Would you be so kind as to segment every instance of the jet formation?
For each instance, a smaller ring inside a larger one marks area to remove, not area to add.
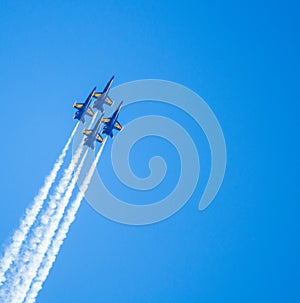
[[[110,88],[114,79],[114,75],[109,81],[102,92],[96,92],[96,86],[90,93],[84,103],[80,103],[74,102],[73,107],[77,109],[73,118],[78,120],[85,124],[85,115],[92,117],[96,116],[91,107],[96,109],[101,112],[101,116],[98,120],[95,125],[92,129],[84,129],[82,133],[86,136],[84,140],[84,144],[94,150],[96,141],[101,144],[103,140],[102,134],[109,136],[114,139],[113,129],[120,131],[124,129],[118,121],[119,114],[122,107],[123,100],[119,105],[111,117],[104,118],[105,111],[104,110],[104,104],[107,105],[112,106],[114,102],[111,99],[108,94],[109,94]]]

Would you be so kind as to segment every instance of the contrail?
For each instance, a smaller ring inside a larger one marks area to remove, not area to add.
[[[83,148],[81,143],[80,145],[81,151],[78,150],[78,154],[75,153],[68,168],[64,173],[64,177],[60,180],[59,184],[56,188],[55,195],[51,197],[51,199],[45,212],[41,216],[40,221],[37,226],[33,230],[33,236],[29,242],[29,246],[23,243],[26,238],[30,227],[21,243],[15,258],[19,259],[14,261],[14,267],[10,269],[9,275],[6,279],[7,281],[0,290],[0,298],[10,296],[14,293],[14,297],[16,297],[18,293],[17,289],[21,289],[21,284],[24,290],[26,288],[28,269],[33,260],[35,260],[35,254],[42,254],[43,247],[41,244],[45,231],[49,222],[51,223],[50,219],[47,215],[53,214],[57,205],[57,200],[61,199],[61,197],[69,183]],[[72,139],[79,126],[79,122],[78,122],[71,135],[64,149],[64,157],[68,149]],[[36,222],[38,212],[32,220],[31,226]],[[97,115],[95,115],[91,121],[90,126],[92,125]],[[54,182],[55,178],[54,179],[51,184]],[[49,193],[49,187],[47,195]],[[31,281],[28,287],[29,288]],[[60,165],[61,168],[62,163]],[[40,207],[41,210],[42,205]],[[55,229],[53,233],[55,233]],[[42,262],[43,257],[41,259]]]
[[[23,243],[26,238],[29,231],[36,219],[42,207],[44,202],[48,195],[50,189],[55,180],[60,169],[64,161],[64,159],[69,148],[70,144],[79,125],[79,122],[78,122],[69,138],[60,155],[53,167],[49,175],[45,178],[44,183],[38,194],[34,199],[32,205],[26,210],[24,218],[22,219],[19,227],[14,233],[12,237],[11,242],[5,250],[4,255],[0,261],[0,286],[6,281],[5,275],[6,273],[16,259],[21,249]]]
[[[68,186],[72,178],[72,175],[77,165],[83,150],[82,142],[76,152],[58,185],[55,190],[55,194],[52,196],[44,213],[41,217],[41,223],[35,228],[32,239],[30,239],[28,247],[25,248],[25,251],[21,259],[15,266],[17,271],[13,274],[9,283],[9,288],[7,302],[23,302],[23,301],[32,281],[36,275],[38,269],[50,244],[61,219],[63,216],[64,211],[70,199],[77,180],[75,180],[77,175],[79,175],[81,169],[87,153],[85,155],[77,170],[72,182],[69,187]],[[73,182],[74,184],[71,188]]]
[[[42,288],[42,286],[47,277],[52,266],[56,259],[56,257],[64,240],[66,237],[68,232],[71,225],[75,219],[75,217],[85,193],[89,185],[106,142],[106,138],[105,138],[94,160],[88,173],[83,182],[83,184],[74,201],[72,202],[70,207],[67,211],[60,226],[44,259],[41,265],[30,289],[26,296],[25,303],[34,303],[37,296],[39,292]]]

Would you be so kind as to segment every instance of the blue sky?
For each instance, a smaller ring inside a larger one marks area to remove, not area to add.
[[[297,169],[299,165],[298,123],[299,77],[299,6],[296,1],[165,1],[161,3],[150,1],[65,1],[0,1],[0,90],[2,130],[3,136],[0,152],[1,165],[0,242],[5,244],[28,205],[39,189],[74,126],[72,105],[74,100],[82,101],[96,84],[101,89],[112,74],[116,74],[115,85],[134,80],[152,78],[171,80],[187,86],[203,97],[215,113],[222,127],[226,141],[228,157],[226,175],[221,189],[212,205],[201,213],[197,209],[205,181],[201,180],[193,196],[183,209],[166,221],[148,226],[136,227],[119,224],[102,217],[84,201],[37,302],[225,302],[299,302],[299,237],[298,202],[299,190]],[[165,142],[157,152],[176,160],[176,152]],[[132,155],[142,163],[149,155],[144,155],[142,147],[137,146]],[[123,115],[138,116],[142,109],[129,108]],[[179,169],[176,163],[167,183],[174,184],[173,177]],[[172,117],[181,121],[185,120],[184,114],[173,111]],[[207,149],[203,161],[204,177],[208,170]],[[200,130],[192,131],[199,134],[199,145],[206,145]],[[126,197],[131,194],[118,187],[117,191]],[[146,173],[135,163],[138,174]],[[152,145],[156,142],[154,137],[147,144]],[[193,125],[191,121],[186,127],[190,130]],[[151,112],[149,105],[145,105],[145,110]],[[120,116],[120,122],[128,120]]]

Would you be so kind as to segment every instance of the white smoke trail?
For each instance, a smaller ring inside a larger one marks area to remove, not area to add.
[[[51,201],[48,203],[48,207],[42,216],[38,226],[33,231],[33,235],[27,247],[24,243],[19,250],[22,249],[22,253],[19,252],[19,257],[17,261],[15,261],[14,267],[10,270],[7,282],[2,289],[0,287],[0,298],[6,297],[7,298],[20,296],[21,290],[26,288],[29,282],[28,289],[33,278],[29,281],[27,277],[28,269],[31,265],[33,260],[35,260],[35,254],[44,255],[43,251],[45,246],[41,244],[45,234],[45,228],[47,231],[47,224],[51,222],[50,218],[53,214],[63,193],[64,193],[71,179],[73,173],[81,154],[83,147],[81,143],[78,148],[78,153],[74,155],[68,168],[64,173],[63,177],[56,188],[55,195],[51,197]],[[72,134],[72,138],[68,140],[68,147],[80,123],[78,122]],[[89,127],[92,125],[97,115],[95,115],[91,121]],[[12,302],[11,298],[6,301]],[[58,212],[63,214],[63,211]],[[46,235],[49,235],[49,231]],[[40,263],[43,258],[42,256]],[[53,235],[55,233],[54,229]],[[35,217],[36,220],[37,215]],[[37,266],[38,269],[39,264]],[[35,219],[32,224],[34,223]]]
[[[58,253],[63,242],[66,237],[68,232],[71,225],[75,219],[75,217],[85,193],[89,185],[106,142],[106,138],[105,138],[94,160],[88,173],[83,182],[83,184],[75,199],[71,204],[70,208],[68,209],[61,225],[58,230],[46,255],[35,279],[25,299],[25,303],[34,303],[37,296],[39,292],[42,288],[42,286],[47,277],[52,266],[56,259]]]
[[[31,206],[27,209],[24,217],[21,222],[19,227],[14,233],[12,237],[11,242],[5,250],[4,255],[0,261],[0,286],[6,281],[5,275],[8,270],[16,259],[21,249],[23,243],[26,238],[29,231],[36,219],[36,218],[40,211],[52,185],[55,180],[60,169],[64,161],[64,159],[69,148],[70,144],[79,125],[79,122],[78,122],[69,138],[60,155],[53,167],[49,175],[45,179],[44,184],[35,198]]]
[[[76,152],[58,185],[55,190],[55,194],[51,198],[47,207],[44,213],[41,217],[41,222],[35,229],[27,247],[25,247],[25,251],[19,261],[18,259],[15,266],[16,270],[12,275],[5,296],[7,302],[23,302],[26,294],[35,276],[47,250],[51,243],[51,240],[54,235],[57,228],[74,189],[76,181],[72,189],[69,185],[68,191],[67,188],[72,178],[72,175],[77,165],[83,150],[83,146],[81,143]],[[61,197],[66,192],[63,198]]]

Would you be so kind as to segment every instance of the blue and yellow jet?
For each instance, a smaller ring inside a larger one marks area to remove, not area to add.
[[[101,111],[103,114],[104,110],[103,105],[107,103],[110,107],[111,106],[113,105],[113,101],[109,98],[108,94],[111,86],[114,79],[114,76],[112,76],[112,77],[107,84],[102,92],[95,92],[93,96],[96,98],[95,102],[94,102],[92,107],[97,109]]]
[[[99,141],[97,142],[101,143],[103,142],[103,139],[99,133],[99,131],[101,124],[103,120],[103,113],[102,115],[99,119],[95,125],[93,129],[84,129],[82,133],[86,136],[87,136],[84,141],[84,145],[86,145],[90,147],[90,148],[94,150],[95,148],[95,144],[94,146],[95,141]]]
[[[123,100],[110,118],[103,118],[102,121],[104,123],[104,127],[103,128],[102,133],[108,135],[112,138],[114,138],[113,131],[115,129],[121,131],[123,128],[117,120],[123,103]]]
[[[94,116],[94,113],[90,107],[90,105],[96,89],[96,86],[89,95],[84,103],[78,103],[74,102],[73,107],[79,110],[75,112],[74,119],[79,119],[77,120],[82,121],[83,124],[85,124],[85,117],[84,117],[86,114],[92,117]]]

